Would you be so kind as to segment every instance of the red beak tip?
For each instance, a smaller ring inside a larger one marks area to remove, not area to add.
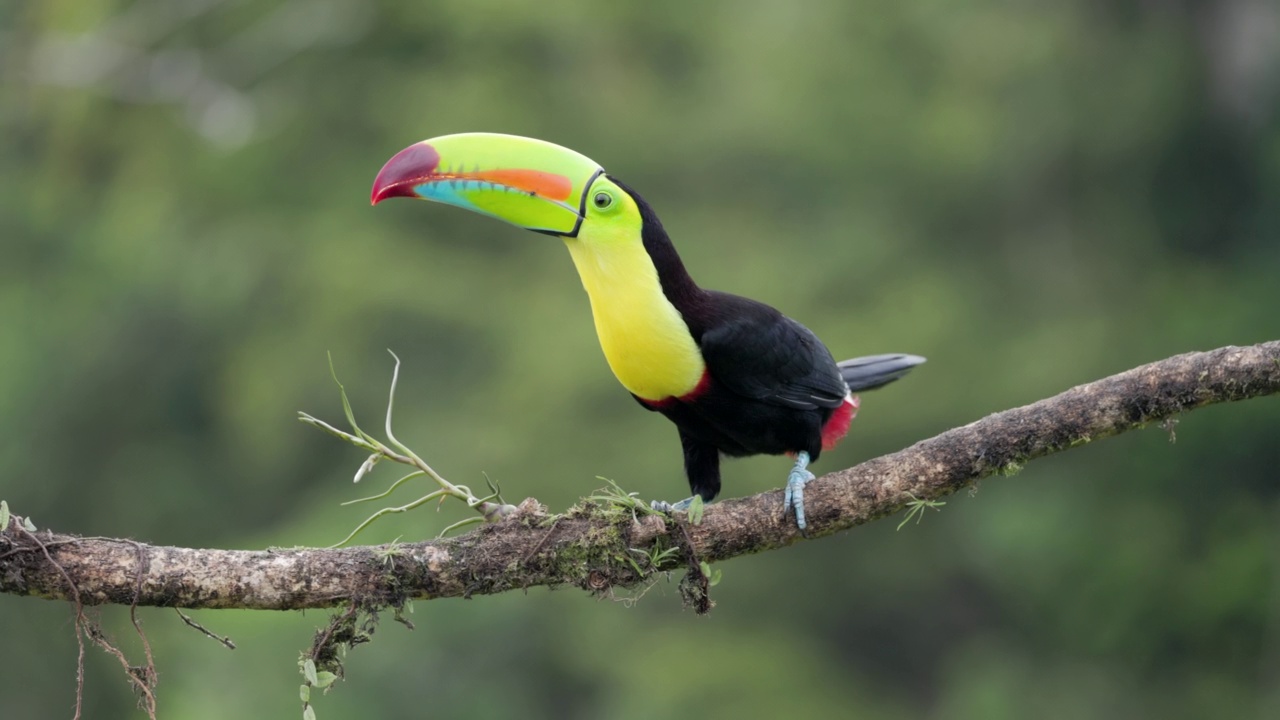
[[[399,152],[386,162],[376,177],[371,193],[371,205],[376,205],[387,198],[403,196],[414,197],[414,181],[428,177],[438,167],[440,160],[438,152],[432,146],[422,143],[417,143]]]
[[[370,205],[375,206],[384,200],[388,198],[388,186],[375,182],[370,195]]]

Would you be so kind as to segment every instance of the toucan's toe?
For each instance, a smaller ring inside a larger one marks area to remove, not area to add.
[[[795,515],[797,524],[800,530],[806,529],[806,522],[804,504],[804,488],[806,484],[815,478],[814,474],[806,469],[809,459],[808,452],[799,452],[797,456],[796,463],[789,475],[784,494],[784,514],[794,508]]]
[[[671,503],[660,500],[654,500],[650,502],[651,508],[659,512],[668,513],[675,511],[685,511],[692,505],[693,497],[690,497],[675,503]]]

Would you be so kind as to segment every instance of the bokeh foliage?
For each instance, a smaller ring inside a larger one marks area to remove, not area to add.
[[[399,201],[370,210],[366,193],[381,162],[411,141],[451,132],[482,129],[545,137],[592,156],[651,200],[701,283],[769,301],[814,329],[838,355],[914,351],[931,360],[907,381],[866,398],[851,437],[816,468],[833,470],[1013,405],[1168,354],[1280,337],[1280,10],[1256,1],[1006,3],[976,0],[635,3],[301,0],[21,0],[0,8],[0,497],[43,526],[171,544],[229,547],[334,543],[365,515],[341,507],[360,455],[293,420],[296,409],[341,418],[324,355],[331,350],[363,417],[380,413],[393,349],[404,359],[399,434],[453,480],[479,486],[486,472],[515,500],[530,495],[560,509],[610,478],[649,497],[683,497],[678,442],[668,423],[635,407],[603,364],[577,278],[559,243],[449,209]],[[412,634],[391,623],[349,658],[348,681],[318,703],[321,718],[782,716],[892,718],[1274,717],[1280,710],[1280,405],[1271,399],[1194,413],[1170,434],[1157,428],[1033,463],[1015,479],[993,479],[898,533],[888,521],[833,539],[727,563],[711,617],[697,620],[663,584],[632,608],[567,591],[418,604]],[[184,628],[166,611],[142,613],[160,665],[163,717],[295,717],[296,658],[323,614],[197,613],[241,646],[232,653]],[[67,606],[0,596],[0,693],[6,718],[64,717],[71,704],[75,652]],[[90,656],[87,716],[126,717],[134,701],[113,660]],[[779,486],[788,464],[755,458],[726,466],[728,494]],[[462,515],[453,508],[388,521],[367,539],[423,538]],[[104,611],[106,623],[128,647],[128,623],[119,609]],[[360,491],[394,479],[384,467]]]

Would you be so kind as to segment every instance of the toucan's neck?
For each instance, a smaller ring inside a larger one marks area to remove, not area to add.
[[[654,402],[687,395],[697,389],[706,369],[693,330],[685,318],[691,308],[696,308],[702,292],[689,276],[652,210],[628,189],[643,217],[642,227],[614,223],[584,225],[578,236],[565,240],[590,300],[598,338],[610,367],[624,387],[641,399]]]
[[[611,180],[629,194],[635,202],[640,212],[642,220],[641,234],[644,249],[650,257],[657,272],[663,293],[676,308],[687,314],[702,296],[703,291],[690,276],[656,213],[642,197],[627,185],[610,176]]]

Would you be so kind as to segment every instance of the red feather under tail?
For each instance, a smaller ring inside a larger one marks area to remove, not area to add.
[[[860,396],[850,395],[840,407],[836,409],[823,427],[821,435],[823,450],[831,450],[847,433],[860,405]]]

